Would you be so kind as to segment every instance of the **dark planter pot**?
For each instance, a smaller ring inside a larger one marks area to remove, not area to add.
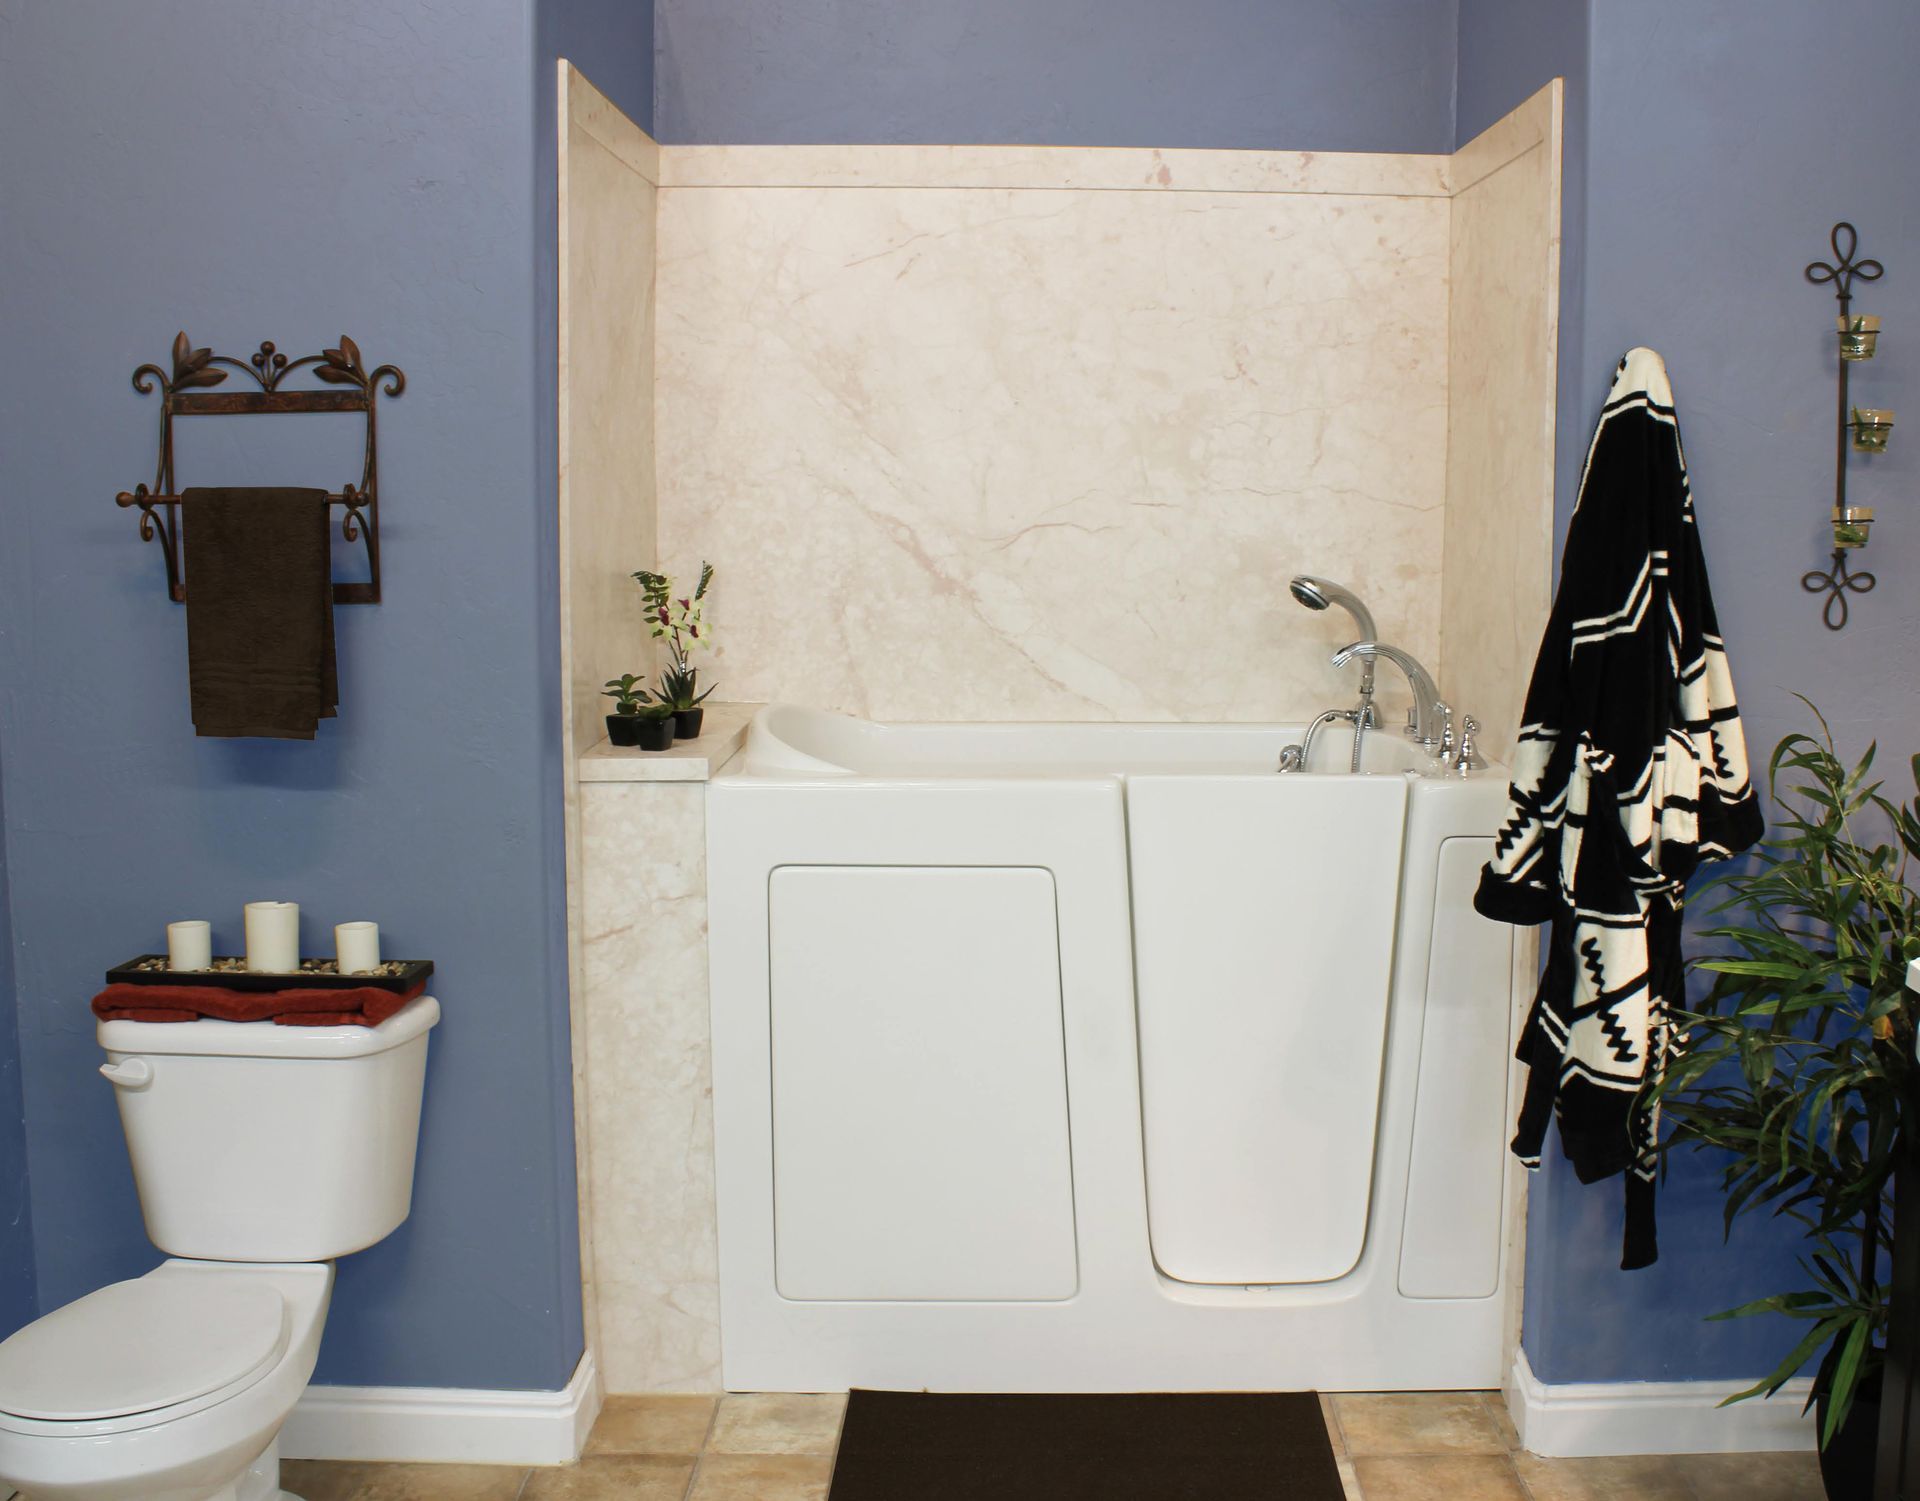
[[[1858,1386],[1846,1420],[1818,1456],[1824,1490],[1830,1501],[1863,1501],[1874,1493],[1882,1387],[1881,1373],[1877,1371]],[[1815,1405],[1820,1431],[1824,1431],[1827,1403],[1824,1397]]]
[[[695,739],[700,733],[704,712],[703,706],[675,711],[674,719],[677,738],[687,740]]]
[[[637,737],[634,743],[643,750],[658,751],[669,749],[675,738],[675,720],[671,715],[666,717],[636,720]]]
[[[643,722],[636,716],[619,714],[605,715],[608,737],[611,745],[631,747],[639,744],[640,728]]]

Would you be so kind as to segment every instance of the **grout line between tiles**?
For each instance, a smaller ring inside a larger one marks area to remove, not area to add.
[[[723,1392],[715,1396],[706,1429],[688,1475],[687,1484],[681,1501],[691,1501],[700,1476],[704,1461],[717,1425],[721,1404],[727,1395]]]

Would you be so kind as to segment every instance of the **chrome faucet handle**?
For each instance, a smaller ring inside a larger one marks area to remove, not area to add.
[[[1484,769],[1486,762],[1475,749],[1474,738],[1481,727],[1471,715],[1464,716],[1456,757],[1451,768],[1456,774],[1463,777],[1475,770]]]
[[[1454,738],[1453,709],[1444,702],[1437,702],[1434,706],[1441,718],[1442,726],[1438,747],[1438,758],[1444,762],[1451,756],[1454,746]]]

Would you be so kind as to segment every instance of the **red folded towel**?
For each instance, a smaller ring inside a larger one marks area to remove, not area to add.
[[[403,994],[373,987],[330,990],[293,989],[255,994],[208,986],[110,984],[92,1000],[92,1010],[98,1019],[146,1022],[186,1022],[204,1018],[243,1022],[271,1021],[287,1026],[379,1025],[424,991],[424,979]]]

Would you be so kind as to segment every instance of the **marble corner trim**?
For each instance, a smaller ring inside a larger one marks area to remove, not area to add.
[[[659,152],[662,188],[916,188],[1248,193],[1444,198],[1450,194],[1448,155],[1071,147],[904,145],[771,146],[670,146]]]
[[[1456,197],[1542,143],[1553,147],[1556,160],[1562,126],[1564,83],[1557,77],[1455,152],[1450,160],[1449,179],[1451,193]]]
[[[561,120],[578,124],[625,165],[657,187],[661,180],[661,148],[653,138],[592,84],[580,70],[566,59],[558,60]]]
[[[1447,478],[1440,672],[1448,700],[1480,720],[1484,751],[1495,760],[1507,757],[1520,721],[1529,670],[1550,605],[1560,227],[1558,93],[1550,87],[1477,139],[1526,140],[1526,129],[1503,130],[1510,120],[1547,132],[1457,193],[1451,204]]]
[[[604,737],[580,756],[579,779],[584,783],[625,782],[706,782],[743,746],[750,722],[760,704],[708,704],[701,735],[692,741],[678,741],[666,751],[652,752],[612,746]]]

